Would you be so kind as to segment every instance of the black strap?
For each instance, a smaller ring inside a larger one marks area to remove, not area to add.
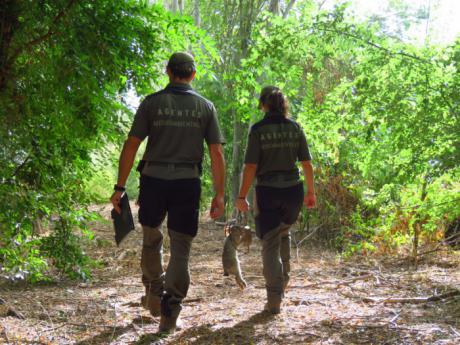
[[[257,180],[260,182],[264,182],[285,181],[294,181],[299,180],[300,176],[298,170],[293,170],[291,171],[283,171],[269,172],[262,175],[257,176]]]
[[[187,162],[181,163],[175,163],[161,162],[153,161],[149,161],[148,160],[147,165],[152,166],[170,167],[177,168],[192,168],[199,167],[199,163],[185,163]]]

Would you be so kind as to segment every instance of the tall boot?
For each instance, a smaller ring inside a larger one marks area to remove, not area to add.
[[[165,275],[163,269],[162,247],[163,241],[163,236],[159,227],[152,228],[152,227],[143,226],[143,245],[141,259],[142,277],[142,281],[145,287],[145,294],[141,299],[141,304],[145,309],[149,310],[152,316],[160,316],[161,300],[161,296],[163,293]]]
[[[280,250],[280,255],[282,263],[283,277],[283,291],[285,291],[289,283],[290,275],[289,277],[290,272],[291,244],[290,225],[282,224],[280,232],[281,239]]]
[[[176,329],[178,317],[182,308],[181,302],[186,297],[190,283],[189,266],[189,258],[193,237],[189,235],[177,232],[169,229],[170,243],[170,260],[166,271],[165,286],[165,293],[162,297],[161,302],[161,316],[159,328],[159,332],[172,332]]]
[[[283,295],[283,280],[282,263],[280,257],[280,238],[279,227],[278,227],[264,234],[262,241],[263,272],[265,278],[267,293],[267,302],[265,309],[274,314],[279,314],[281,302]]]

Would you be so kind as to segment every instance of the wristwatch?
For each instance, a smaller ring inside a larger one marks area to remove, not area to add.
[[[126,188],[122,186],[120,186],[116,184],[115,183],[114,188],[115,191],[124,192],[126,191]]]

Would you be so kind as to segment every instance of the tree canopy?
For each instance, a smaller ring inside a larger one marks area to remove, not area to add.
[[[102,185],[109,193],[114,182],[100,175],[102,171],[115,172],[113,163],[133,117],[130,98],[133,93],[143,97],[163,87],[165,62],[173,51],[186,50],[194,53],[199,69],[195,87],[217,106],[220,122],[228,142],[225,149],[230,173],[227,183],[228,209],[230,213],[237,192],[248,127],[262,115],[257,109],[257,97],[262,85],[277,84],[290,99],[290,116],[299,122],[306,132],[316,168],[319,204],[317,210],[301,217],[302,230],[307,232],[312,223],[323,230],[319,238],[345,252],[393,250],[421,233],[429,236],[441,233],[460,216],[459,184],[460,140],[460,39],[449,45],[430,44],[428,39],[422,47],[404,39],[404,25],[391,35],[383,19],[373,18],[368,22],[360,22],[347,14],[347,5],[336,6],[332,11],[322,10],[322,3],[311,0],[287,1],[273,0],[165,1],[159,4],[136,0],[95,2],[49,0],[28,2],[7,0],[1,8],[0,93],[0,266],[11,277],[40,280],[53,266],[73,277],[88,278],[92,262],[81,249],[81,234],[93,238],[86,224],[95,216],[86,209],[95,196],[87,192],[89,186]],[[205,206],[212,193],[211,173],[205,168],[203,179]],[[37,233],[41,223],[50,231],[44,235]],[[417,21],[429,20],[428,14],[418,13]]]

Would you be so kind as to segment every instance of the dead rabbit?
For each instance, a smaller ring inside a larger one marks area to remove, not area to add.
[[[237,284],[242,290],[248,285],[242,276],[240,264],[238,257],[238,247],[245,245],[247,248],[247,252],[249,252],[249,248],[252,241],[252,234],[250,229],[248,226],[238,225],[236,221],[229,221],[224,228],[226,239],[225,237],[222,257],[222,261],[224,270],[224,276],[234,275]]]

